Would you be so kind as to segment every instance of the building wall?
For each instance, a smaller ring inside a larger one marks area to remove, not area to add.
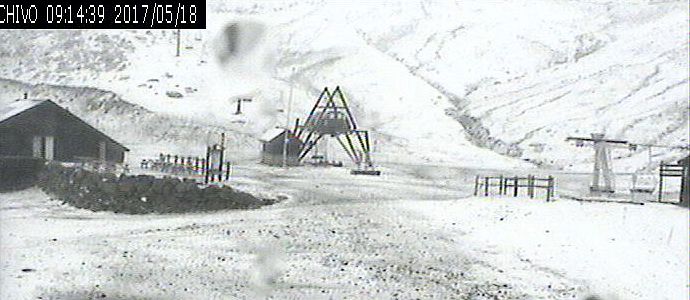
[[[25,139],[18,133],[12,130],[0,128],[0,156],[32,156],[32,147],[29,139]]]
[[[283,164],[283,158],[282,154],[278,155],[266,153],[262,153],[262,156],[261,163],[268,165],[275,166],[282,166]],[[298,156],[288,156],[287,165],[290,166],[297,166],[299,165],[299,161]]]
[[[119,163],[123,162],[125,149],[119,145],[106,138],[103,134],[86,125],[65,111],[51,103],[45,103],[24,112],[0,124],[0,155],[9,156],[33,156],[33,143],[34,136],[54,136],[54,159],[60,161],[72,161],[81,157],[95,159],[99,159],[99,143],[106,142],[106,160]]]
[[[0,156],[0,191],[15,190],[26,188],[34,184],[43,168],[45,164],[44,160],[31,157],[16,157],[18,156],[6,157]]]
[[[284,133],[277,136],[270,141],[264,143],[262,150],[262,158],[261,162],[265,164],[279,166],[283,165],[283,155]],[[296,138],[290,138],[288,141],[287,153],[288,159],[288,165],[293,166],[299,165],[299,155],[302,149],[302,144],[300,140]]]

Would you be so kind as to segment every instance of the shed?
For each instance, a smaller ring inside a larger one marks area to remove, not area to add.
[[[75,161],[79,159],[91,159],[119,163],[124,163],[125,154],[129,149],[52,101],[45,100],[18,100],[0,108],[0,156],[11,157],[34,157],[48,160],[65,161]]]
[[[303,147],[302,141],[294,135],[292,131],[283,129],[271,129],[263,134],[260,139],[263,142],[262,147],[261,163],[274,166],[282,166],[283,162],[283,152],[284,142],[287,134],[288,143],[287,148],[287,166],[295,166],[299,165],[299,156]]]

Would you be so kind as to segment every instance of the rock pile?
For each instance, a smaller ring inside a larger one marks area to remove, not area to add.
[[[48,193],[62,201],[73,206],[94,211],[109,211],[130,214],[197,212],[230,209],[252,209],[275,203],[274,199],[263,199],[257,198],[247,193],[237,191],[229,187],[201,187],[193,180],[182,180],[170,177],[161,178],[145,175],[132,176],[95,173],[78,168],[67,167],[59,165],[48,165],[39,177],[38,186]]]

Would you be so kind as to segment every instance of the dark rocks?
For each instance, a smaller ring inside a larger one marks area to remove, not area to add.
[[[71,168],[55,165],[48,165],[39,177],[39,187],[59,200],[76,207],[96,211],[109,211],[120,213],[132,214],[197,212],[230,209],[250,209],[273,204],[277,201],[270,199],[260,199],[249,194],[237,191],[229,187],[220,187],[212,186],[203,188],[190,179],[182,180],[173,177],[159,178],[146,175],[128,176],[124,175],[117,177],[107,174],[95,173],[76,168]]]
[[[166,96],[173,98],[182,98],[183,96],[183,94],[179,92],[175,91],[166,91]]]

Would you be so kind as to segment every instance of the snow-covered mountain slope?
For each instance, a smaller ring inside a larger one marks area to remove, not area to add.
[[[115,93],[94,88],[80,87],[68,87],[43,84],[32,85],[12,80],[0,79],[0,107],[16,100],[18,95],[26,92],[34,98],[43,99],[50,99],[104,132],[127,145],[131,152],[128,156],[131,163],[136,163],[139,159],[155,157],[160,152],[190,155],[203,156],[207,144],[217,142],[222,131],[232,136],[231,141],[242,148],[258,148],[258,142],[251,136],[231,129],[178,116],[156,113],[138,105],[127,102]],[[232,158],[243,159],[255,158],[257,154],[253,155],[246,151],[240,151]]]
[[[587,136],[593,132],[606,133],[609,138],[626,139],[632,142],[688,146],[688,28],[687,1],[523,1],[489,2],[471,1],[459,3],[424,1],[419,3],[403,2],[391,9],[360,11],[356,18],[364,21],[352,22],[359,32],[371,45],[406,65],[412,73],[436,87],[449,97],[455,108],[447,111],[464,125],[476,142],[499,152],[557,166],[567,166],[590,159],[591,149],[576,149],[564,141],[567,136]],[[642,167],[647,160],[647,150],[641,147],[635,152],[617,151],[621,167],[631,169]],[[684,152],[655,149],[655,161],[677,157]],[[395,20],[393,24],[380,22],[375,20]],[[400,18],[401,13],[411,13],[408,18]]]
[[[492,167],[517,165],[507,155],[558,166],[586,166],[591,155],[587,149],[577,149],[563,141],[567,135],[581,135],[603,130],[610,137],[666,144],[688,144],[687,5],[682,1],[489,1],[391,1],[354,5],[324,1],[269,1],[252,3],[245,1],[209,1],[207,31],[182,31],[181,57],[175,57],[175,31],[0,31],[1,39],[17,41],[0,45],[0,76],[35,83],[96,87],[108,90],[156,115],[176,115],[194,124],[222,127],[241,134],[256,137],[269,128],[285,124],[289,82],[293,82],[292,118],[304,117],[323,86],[342,86],[362,127],[374,131],[378,161],[398,161],[402,159]],[[633,169],[645,166],[647,159],[644,148],[635,153],[619,152],[624,157],[622,167]],[[233,115],[237,97],[250,97],[254,101],[244,104],[242,115]],[[679,157],[679,151],[660,150],[656,160]],[[247,154],[258,151],[249,146],[240,149]],[[503,157],[475,146],[489,148]],[[169,97],[171,91],[183,97]]]

